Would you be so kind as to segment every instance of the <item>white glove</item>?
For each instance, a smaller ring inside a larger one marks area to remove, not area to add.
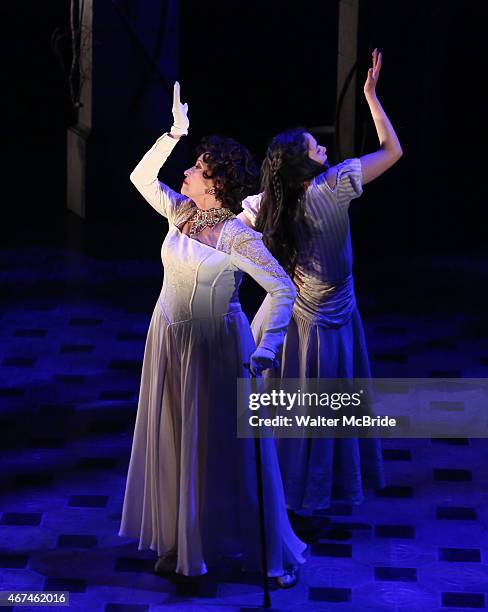
[[[173,112],[173,125],[169,133],[173,136],[178,137],[188,134],[189,122],[187,112],[188,114],[188,103],[182,104],[180,98],[180,84],[176,81],[174,84],[172,114]]]
[[[255,376],[260,376],[263,371],[274,367],[278,367],[279,364],[275,357],[274,352],[268,349],[258,347],[250,357],[250,369],[251,373]]]

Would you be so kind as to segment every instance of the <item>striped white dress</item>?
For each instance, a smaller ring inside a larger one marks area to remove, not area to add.
[[[283,349],[281,376],[289,378],[369,378],[371,374],[363,328],[356,303],[352,271],[353,258],[348,210],[350,201],[362,194],[362,173],[359,159],[347,159],[339,166],[336,183],[333,189],[328,184],[324,173],[314,179],[307,190],[305,198],[305,215],[308,222],[309,232],[299,227],[299,256],[293,280],[298,293]],[[279,456],[288,507],[295,510],[328,508],[333,496],[354,503],[362,503],[364,486],[376,488],[385,486],[380,441],[371,439],[280,439],[279,444]],[[270,301],[266,297],[251,326],[257,342],[266,324]],[[250,220],[254,223],[262,196],[258,195],[244,199],[243,209]]]

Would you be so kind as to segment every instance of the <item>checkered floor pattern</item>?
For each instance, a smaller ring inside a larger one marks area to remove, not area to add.
[[[160,578],[151,573],[155,555],[137,552],[135,544],[117,536],[136,405],[145,334],[163,275],[159,262],[104,258],[75,249],[47,245],[5,249],[0,252],[2,287],[0,369],[0,486],[0,590],[70,590],[72,610],[95,612],[141,612],[159,610],[221,612],[256,610],[261,603],[260,577],[243,574],[231,563],[222,566],[196,584]],[[272,590],[273,610],[402,612],[485,609],[488,605],[488,443],[485,439],[387,440],[382,443],[388,487],[370,494],[360,507],[337,502],[320,514],[321,536],[312,546],[298,585],[290,591]],[[457,261],[440,258],[428,261],[434,281],[419,288],[392,281],[382,293],[379,281],[357,283],[374,374],[383,377],[445,376],[488,377],[488,327],[482,323],[486,311],[474,302],[455,311],[442,307],[442,296],[451,291]],[[474,260],[464,284],[475,289],[486,268],[483,261]],[[425,263],[412,261],[412,274]],[[258,294],[247,303],[254,308],[260,299]]]

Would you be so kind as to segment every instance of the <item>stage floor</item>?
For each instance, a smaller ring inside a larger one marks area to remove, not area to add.
[[[211,573],[196,586],[153,576],[154,554],[139,553],[134,543],[117,536],[136,405],[146,330],[163,279],[157,243],[141,259],[133,245],[125,257],[123,245],[111,250],[110,241],[77,239],[69,232],[61,240],[48,237],[0,250],[0,274],[2,281],[0,380],[1,499],[0,510],[0,590],[70,590],[70,610],[120,612],[167,610],[240,611],[257,608],[262,600],[259,576],[245,575],[232,562]],[[448,440],[388,440],[383,442],[387,488],[369,494],[360,507],[338,501],[323,513],[321,538],[312,546],[298,586],[290,591],[272,591],[273,610],[404,612],[485,608],[488,604],[488,440],[463,438]],[[485,307],[474,298],[486,284],[486,260],[479,256],[419,257],[398,262],[399,276],[392,275],[395,261],[364,262],[355,270],[358,301],[365,328],[375,377],[488,377],[488,327]],[[245,284],[243,303],[250,317],[262,295],[249,283]],[[412,268],[409,282],[405,281],[407,265]]]

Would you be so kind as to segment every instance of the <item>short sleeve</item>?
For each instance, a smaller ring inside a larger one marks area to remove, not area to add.
[[[255,223],[256,217],[260,207],[262,197],[263,193],[249,196],[242,201],[242,208],[244,213],[254,227]]]
[[[342,205],[348,205],[350,201],[362,195],[362,170],[359,158],[353,158],[351,159],[347,159],[340,164],[338,170],[335,189],[337,194],[337,202]]]
[[[362,170],[359,158],[351,158],[343,161],[337,168],[336,183],[332,189],[328,184],[325,172],[317,176],[313,181],[311,185],[312,192],[317,192],[326,196],[328,200],[335,196],[335,202],[342,206],[347,207],[352,199],[359,197],[362,193]]]

